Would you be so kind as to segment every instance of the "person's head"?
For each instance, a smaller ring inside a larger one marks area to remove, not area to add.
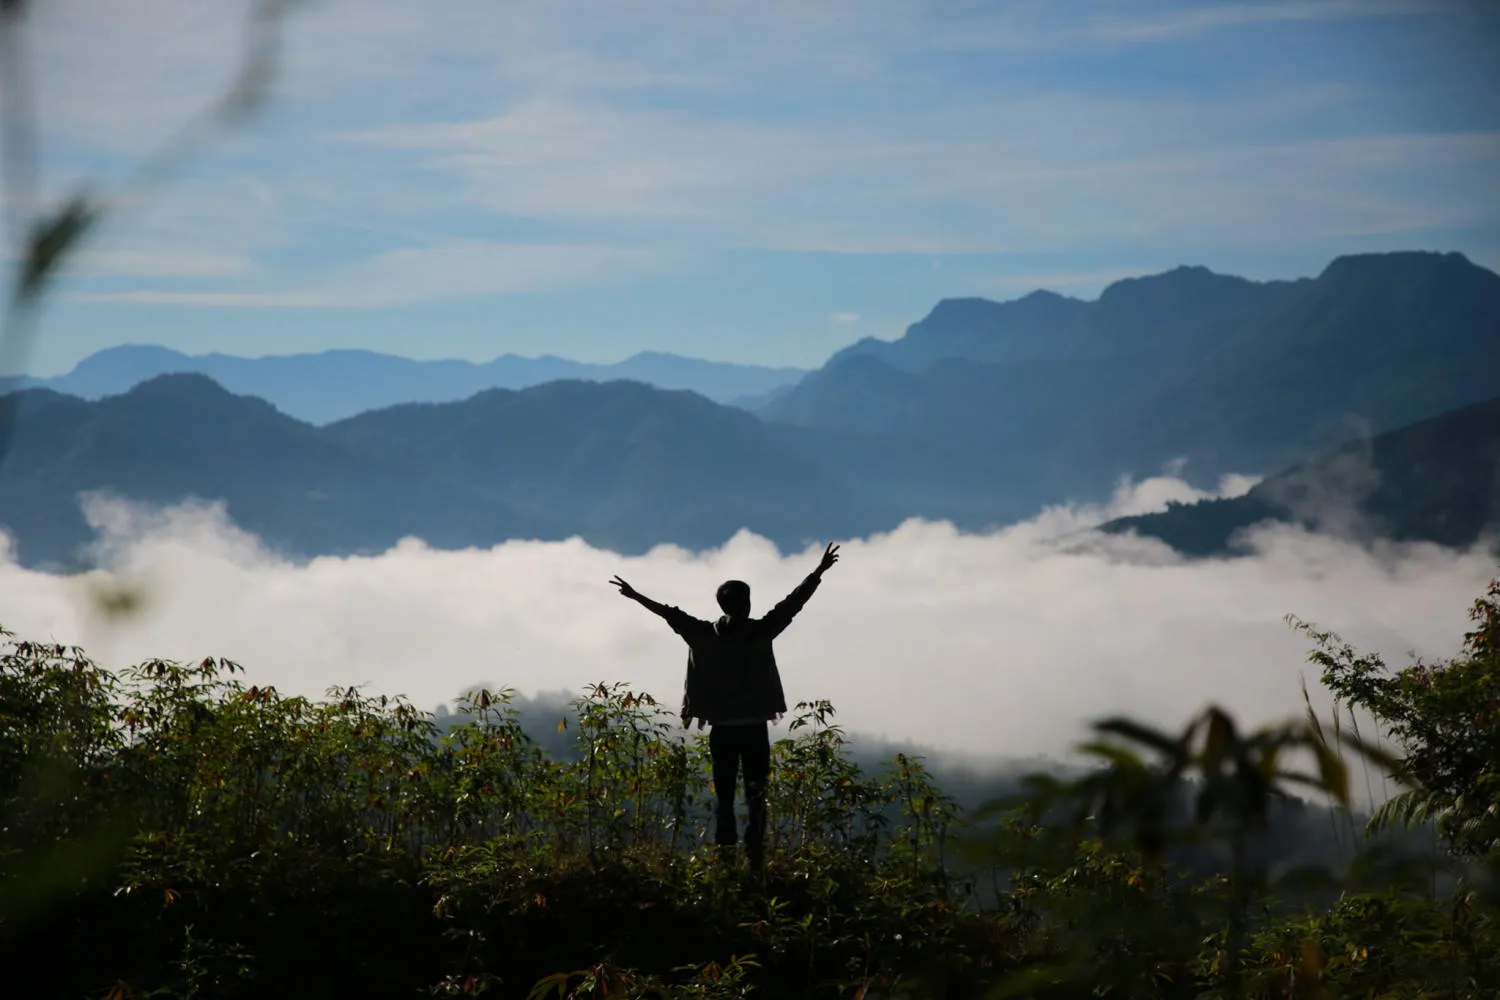
[[[749,616],[750,610],[750,589],[747,583],[737,580],[731,580],[722,584],[718,589],[716,595],[718,603],[726,615],[735,618],[744,618]]]

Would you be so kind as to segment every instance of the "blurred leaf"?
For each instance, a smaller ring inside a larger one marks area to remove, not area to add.
[[[1123,717],[1111,717],[1095,724],[1093,728],[1097,731],[1118,736],[1151,747],[1171,759],[1176,760],[1186,756],[1185,748],[1182,741],[1175,739],[1156,729]]]
[[[1312,747],[1317,760],[1322,787],[1342,805],[1347,805],[1349,796],[1348,775],[1346,764],[1333,749],[1325,744],[1318,743]]]
[[[16,297],[25,300],[37,297],[64,257],[98,219],[98,211],[88,197],[82,194],[74,194],[52,218],[36,222],[29,238],[23,265],[18,274]]]
[[[64,904],[69,897],[83,889],[89,882],[106,874],[123,856],[135,832],[125,821],[105,819],[95,824],[91,830],[81,836],[28,852],[22,856],[19,871],[0,872],[0,926],[21,927],[30,921],[41,918],[48,910]]]
[[[1037,992],[1067,983],[1077,978],[1079,971],[1077,965],[1060,963],[1033,966],[1011,974],[986,994],[986,1000],[1010,1000],[1029,996]]]
[[[107,619],[118,619],[130,617],[144,609],[149,595],[148,590],[141,584],[125,582],[113,577],[89,584],[88,592],[93,608]]]
[[[1231,753],[1236,740],[1233,722],[1222,710],[1215,707],[1209,709],[1207,715],[1208,726],[1202,757],[1202,766],[1207,773],[1215,773],[1219,771],[1226,756]]]
[[[1104,741],[1091,741],[1079,745],[1076,749],[1080,753],[1101,758],[1120,770],[1132,772],[1142,772],[1146,770],[1146,766],[1139,756],[1127,748]]]

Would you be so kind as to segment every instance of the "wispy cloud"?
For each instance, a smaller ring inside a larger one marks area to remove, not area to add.
[[[1088,22],[1083,31],[1091,38],[1116,43],[1149,43],[1184,39],[1205,32],[1250,25],[1283,22],[1340,20],[1421,15],[1460,14],[1467,12],[1464,3],[1439,0],[1291,0],[1284,2],[1267,1],[1210,3],[1180,6],[1160,11],[1138,10],[1131,16],[1108,15]]]
[[[950,52],[989,52],[997,54],[1074,53],[1093,56],[1101,51],[1135,48],[1149,49],[1255,26],[1297,25],[1305,23],[1370,21],[1409,17],[1468,19],[1481,13],[1480,5],[1461,0],[1266,0],[1257,3],[1243,0],[1207,0],[1201,3],[1084,4],[1061,8],[1038,4],[994,5],[985,16],[927,33],[919,43]]]
[[[1421,17],[1425,35],[1463,40],[1481,33],[1461,6],[1374,0],[1052,5],[768,0],[732,0],[707,11],[688,0],[643,0],[639,3],[452,0],[440,18],[401,0],[325,0],[299,7],[288,24],[288,51],[268,114],[211,148],[186,176],[134,213],[67,289],[87,301],[341,307],[476,299],[662,271],[616,251],[502,260],[487,244],[644,249],[708,271],[720,251],[932,257],[935,294],[974,294],[936,258],[966,254],[1076,255],[1043,277],[1305,247],[1399,246],[1437,232],[1491,234],[1500,224],[1491,178],[1500,172],[1500,111],[1469,74],[1429,85],[1413,76],[1436,49],[1407,52],[1407,77],[1393,79],[1389,64],[1357,60],[1358,34],[1329,61],[1308,44],[1317,31],[1364,31],[1393,17]],[[58,0],[38,7],[31,22],[49,191],[66,192],[79,178],[115,178],[221,90],[242,42],[246,4],[151,0],[127,7]],[[1254,23],[1297,43],[1253,60],[1211,58],[1232,31]],[[876,316],[892,306],[844,300],[789,304],[779,328],[840,309]],[[666,315],[682,305],[659,282],[638,295]],[[1479,58],[1445,50],[1432,72]],[[428,248],[421,263],[402,260],[400,247]]]
[[[1179,238],[1212,230],[1221,245],[1262,245],[1358,234],[1403,232],[1500,218],[1500,207],[1481,207],[1479,193],[1500,166],[1500,132],[1389,135],[1250,142],[1221,134],[1223,115],[1245,117],[1241,110],[1172,101],[1136,102],[1071,97],[1022,100],[1004,108],[925,116],[905,123],[848,121],[832,129],[546,100],[526,102],[499,116],[468,122],[390,127],[346,136],[354,144],[412,153],[426,170],[454,179],[464,198],[499,215],[599,223],[654,222],[662,239],[768,249],[870,253],[967,253],[1075,246],[1100,238]],[[1209,140],[1165,149],[1156,132],[1167,124]],[[1275,94],[1250,102],[1255,113],[1286,106],[1290,97]]]
[[[250,272],[252,264],[250,255],[191,251],[169,248],[136,248],[87,250],[70,265],[69,272],[76,276],[84,277],[204,279],[240,277]]]
[[[1161,250],[1164,245],[1203,246],[1206,232],[1221,251],[1274,249],[1340,239],[1384,238],[1396,250],[1415,232],[1500,224],[1500,203],[1477,195],[1500,170],[1500,132],[1441,135],[1414,134],[1223,146],[1167,155],[1121,148],[1113,158],[1081,158],[1064,148],[1018,151],[966,137],[935,136],[922,143],[892,143],[874,134],[841,136],[576,108],[532,106],[502,120],[396,129],[360,135],[358,143],[429,149],[427,176],[435,187],[418,195],[434,212],[488,211],[493,219],[546,219],[608,243],[525,245],[445,238],[431,219],[392,210],[362,215],[346,190],[318,202],[331,224],[385,241],[415,238],[432,241],[290,275],[263,287],[78,290],[80,300],[197,305],[370,307],[544,290],[646,273],[703,249],[753,248],[824,253],[940,255],[1069,250],[1101,244],[1138,243],[1165,266],[1199,261]],[[235,277],[249,273],[251,256],[220,234],[201,250],[161,251],[162,236],[211,219],[201,208],[154,218],[147,246],[97,258],[93,271],[168,278],[166,263],[176,259],[183,277]],[[964,291],[988,294],[1088,288],[1151,271],[1153,262],[1140,252],[1132,266],[1006,274]],[[251,233],[295,210],[291,205],[266,206],[242,193],[230,217],[265,215],[241,231]],[[878,168],[865,165],[871,148],[880,151]]]
[[[659,252],[632,247],[522,245],[483,243],[455,243],[388,251],[298,287],[232,291],[136,290],[73,294],[71,298],[78,301],[249,308],[383,308],[436,300],[543,291],[572,283],[614,278],[648,269],[663,258]]]

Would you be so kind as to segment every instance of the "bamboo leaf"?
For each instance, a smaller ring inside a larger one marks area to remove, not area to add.
[[[1233,721],[1218,708],[1210,708],[1207,714],[1208,723],[1202,759],[1203,770],[1208,773],[1217,773],[1221,768],[1224,760],[1232,751],[1236,738]]]
[[[1137,755],[1127,748],[1104,741],[1092,741],[1080,745],[1076,748],[1078,752],[1101,758],[1121,770],[1132,771],[1146,771],[1146,765]]]
[[[1321,786],[1341,804],[1347,806],[1349,795],[1349,782],[1346,764],[1331,747],[1323,744],[1316,744],[1313,748],[1318,763]]]
[[[1123,717],[1111,717],[1095,724],[1093,728],[1102,733],[1115,735],[1149,746],[1170,758],[1176,759],[1186,755],[1186,750],[1181,740],[1175,739],[1156,729]]]

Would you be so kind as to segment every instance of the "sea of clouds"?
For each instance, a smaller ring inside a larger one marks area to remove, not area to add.
[[[963,534],[947,524],[912,520],[887,534],[841,541],[843,557],[777,647],[788,700],[830,698],[848,730],[972,756],[1058,755],[1085,736],[1088,720],[1120,712],[1175,727],[1208,702],[1221,702],[1249,724],[1302,712],[1301,674],[1321,710],[1329,704],[1306,657],[1308,642],[1282,620],[1294,613],[1403,665],[1410,651],[1431,659],[1457,654],[1471,604],[1498,570],[1493,555],[1421,545],[1360,545],[1283,526],[1253,533],[1251,556],[1189,562],[1157,542],[1089,530],[1106,519],[1205,496],[1172,475],[1122,485],[1108,505],[1052,507],[1027,521],[983,534]],[[707,618],[717,615],[713,591],[727,577],[750,581],[758,611],[764,611],[815,566],[820,546],[787,555],[748,531],[705,553],[667,546],[630,558],[583,543],[514,541],[485,550],[439,551],[410,539],[377,556],[288,561],[233,524],[220,505],[188,504],[159,510],[94,496],[85,501],[103,570],[69,577],[28,570],[0,549],[0,624],[24,638],[79,644],[112,669],[152,657],[191,660],[214,654],[241,662],[248,682],[318,697],[330,686],[364,685],[433,708],[477,684],[513,687],[526,694],[579,690],[593,681],[624,681],[675,706],[680,695],[687,649],[664,623],[620,596],[607,582],[617,572],[649,596]],[[137,613],[116,618],[100,612],[98,591],[124,583],[146,594]],[[1216,493],[1243,493],[1251,480],[1231,477]]]

